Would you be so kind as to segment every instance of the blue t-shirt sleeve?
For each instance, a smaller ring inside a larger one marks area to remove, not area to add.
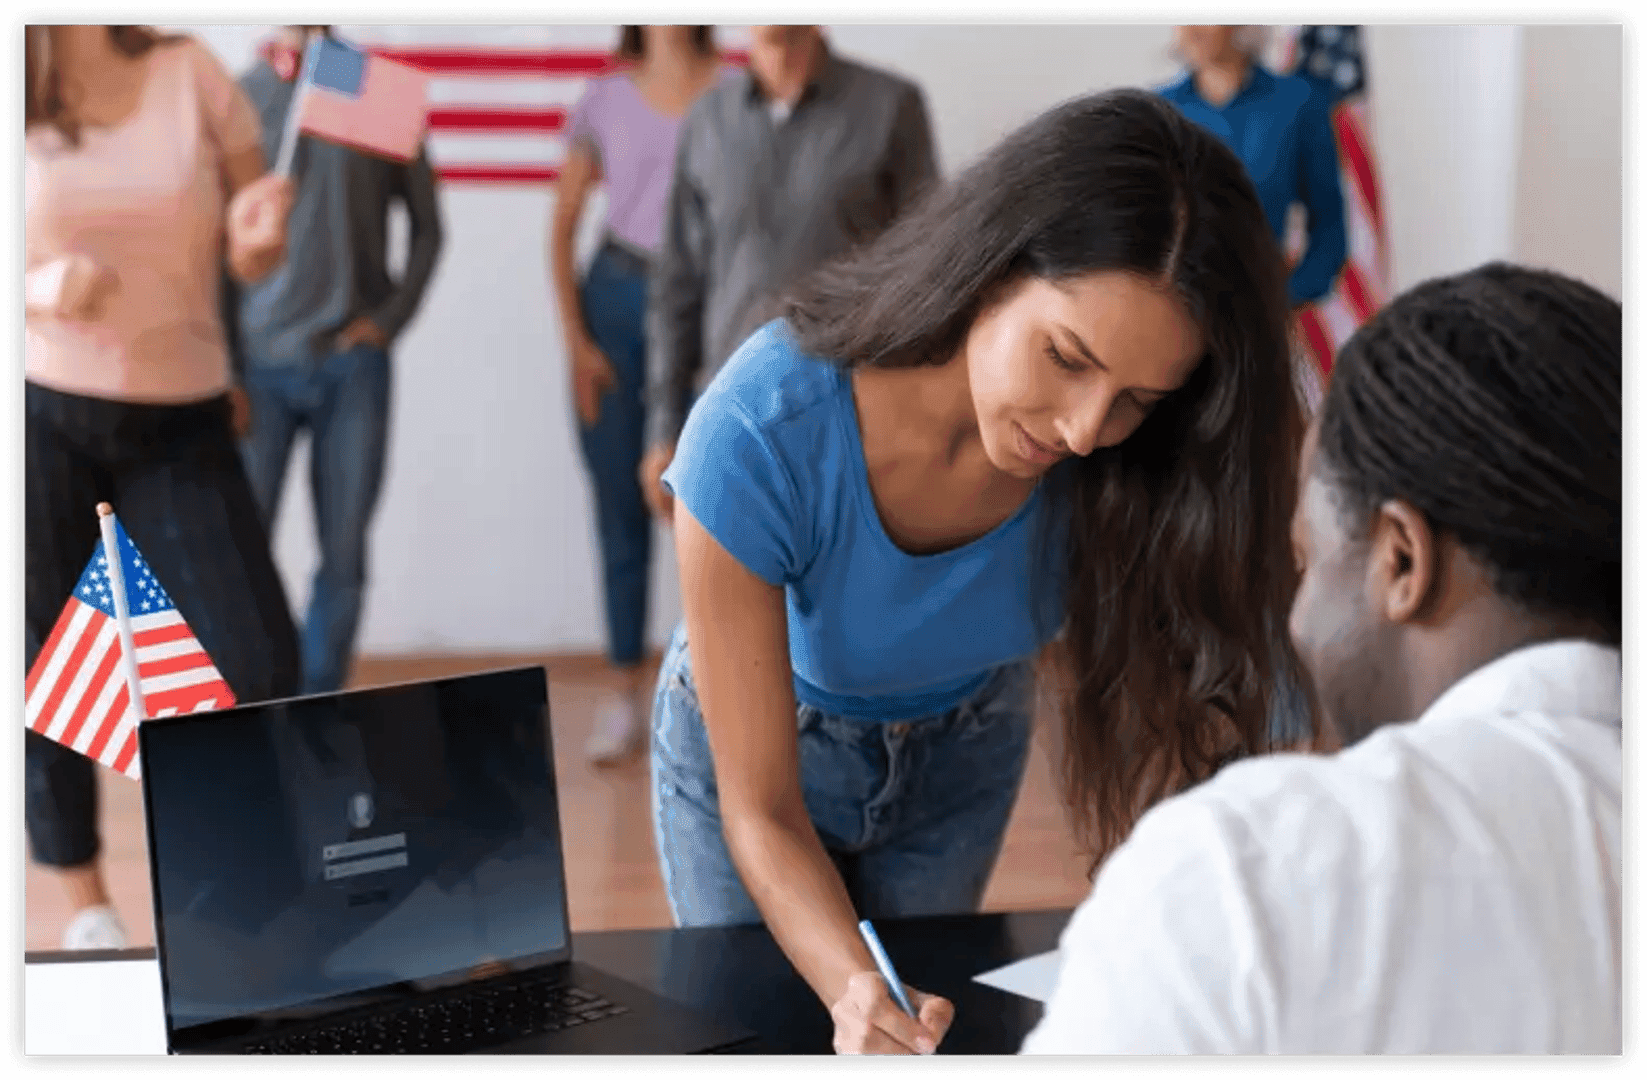
[[[783,585],[798,574],[799,503],[797,485],[770,438],[758,428],[723,384],[709,388],[692,409],[662,481],[675,498],[742,565],[771,585]]]

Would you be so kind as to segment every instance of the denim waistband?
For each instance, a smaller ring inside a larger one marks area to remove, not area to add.
[[[644,277],[649,274],[651,261],[649,254],[615,236],[607,234],[597,257],[609,260],[616,271],[626,276],[635,276]]]
[[[979,692],[1007,665],[1002,665],[922,692],[872,697],[843,696],[824,691],[797,675],[792,676],[797,700],[827,715],[873,722],[909,721],[940,717],[950,712]]]

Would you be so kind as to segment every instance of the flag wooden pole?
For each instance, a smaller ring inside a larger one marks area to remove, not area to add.
[[[97,505],[102,541],[113,598],[121,649],[121,662],[127,683],[130,709],[135,723],[146,718],[146,707],[142,693],[122,563],[118,545],[114,513],[111,505],[104,502]]]
[[[282,139],[274,169],[275,174],[284,177],[290,177],[293,163],[298,132],[301,125],[301,116],[308,90],[316,45],[311,32],[306,32],[304,43],[304,52],[282,134]]]

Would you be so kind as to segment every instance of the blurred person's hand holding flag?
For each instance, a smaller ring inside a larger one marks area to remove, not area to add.
[[[428,75],[414,67],[358,50],[328,35],[312,34],[308,42],[294,102],[287,117],[275,173],[289,176],[298,132],[396,161],[407,162],[416,157],[426,131]]]
[[[141,719],[230,707],[236,702],[233,694],[107,505],[98,505],[103,542],[92,556],[51,634],[34,661],[25,682],[25,726],[132,778],[139,776],[136,728]]]

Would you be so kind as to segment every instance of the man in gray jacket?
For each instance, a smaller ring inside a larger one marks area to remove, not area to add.
[[[347,677],[366,583],[366,536],[383,477],[390,405],[390,347],[415,313],[437,261],[442,232],[434,178],[424,153],[409,163],[399,163],[301,135],[292,162],[297,192],[288,227],[288,258],[281,268],[233,298],[233,340],[251,413],[250,432],[242,446],[249,478],[271,533],[294,438],[303,429],[311,434],[311,479],[320,558],[302,631],[303,693],[340,689]],[[261,119],[266,158],[277,160],[305,44],[311,34],[331,34],[329,26],[286,26],[241,83]],[[399,200],[411,218],[409,253],[398,283],[389,275],[387,230],[390,206]]]
[[[648,449],[641,466],[642,489],[655,513],[668,520],[672,501],[660,481],[694,397],[749,334],[771,317],[776,294],[799,277],[883,231],[936,177],[935,152],[926,108],[919,88],[904,78],[835,55],[818,26],[756,26],[747,71],[707,90],[683,121],[662,246],[650,283],[647,332],[648,390]]]

